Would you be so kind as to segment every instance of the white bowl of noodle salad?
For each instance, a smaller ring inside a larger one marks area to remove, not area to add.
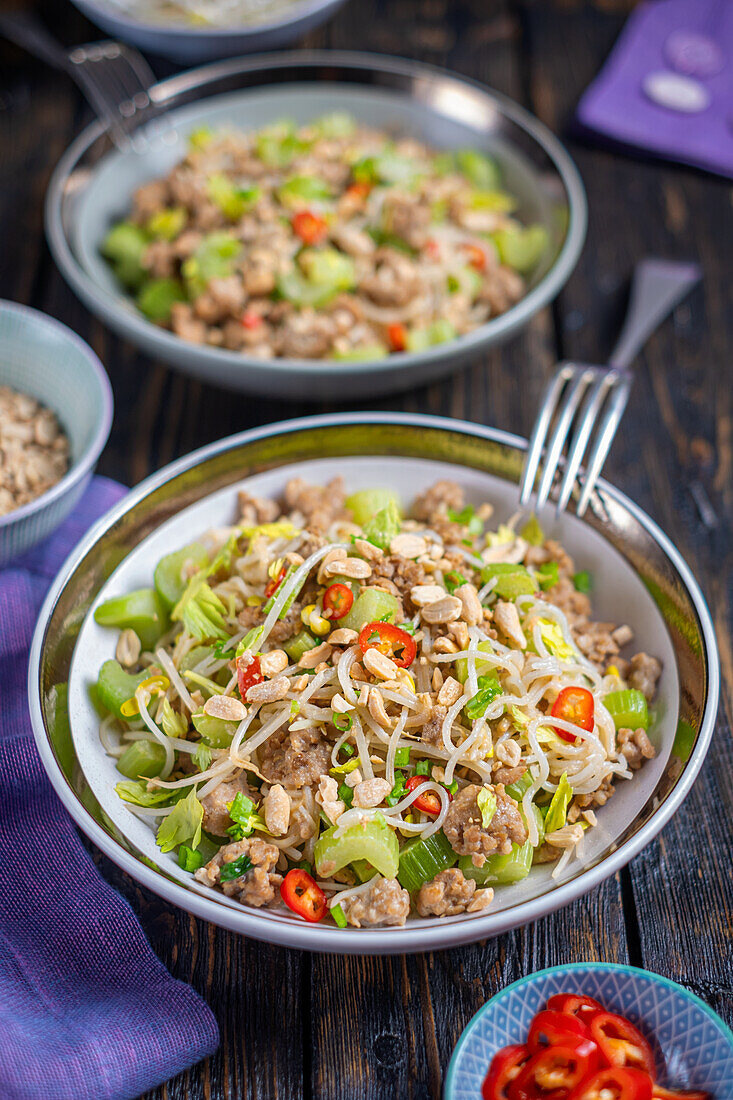
[[[157,524],[144,526],[134,547],[96,593],[75,645],[67,687],[74,758],[101,810],[96,823],[62,778],[55,787],[86,832],[139,880],[190,911],[258,938],[309,949],[348,952],[421,950],[480,939],[544,914],[587,890],[630,858],[660,827],[689,788],[707,748],[717,697],[717,664],[705,606],[682,562],[675,557],[704,638],[704,696],[692,743],[683,752],[679,735],[690,700],[679,655],[680,604],[669,619],[669,592],[655,563],[656,591],[611,543],[618,506],[653,533],[669,562],[676,553],[643,514],[605,485],[600,492],[609,539],[600,524],[516,514],[516,487],[506,471],[506,453],[521,454],[514,436],[436,418],[367,415],[317,418],[246,433],[181,461],[136,490],[102,525],[111,533],[156,495],[211,469],[239,447],[263,447],[259,472],[166,504]],[[75,568],[90,576],[84,555],[105,543],[100,530],[82,544],[49,597],[32,654],[31,683]],[[316,454],[335,449],[328,439],[341,431],[356,431],[364,442],[330,458],[271,459],[301,432],[311,437]],[[504,456],[493,473],[483,468],[473,448],[482,439]],[[54,781],[58,780],[33,694],[32,707],[40,751]],[[379,448],[412,430],[423,440],[384,458]]]

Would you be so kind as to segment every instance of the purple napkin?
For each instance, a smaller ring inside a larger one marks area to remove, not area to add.
[[[0,1097],[4,1100],[131,1100],[214,1052],[219,1042],[217,1025],[208,1007],[189,986],[172,978],[151,949],[128,903],[101,878],[43,771],[32,737],[26,698],[27,658],[36,616],[48,586],[66,556],[88,527],[126,492],[112,481],[96,477],[66,524],[45,543],[0,572],[0,918]]]
[[[612,138],[668,158],[701,167],[725,176],[733,176],[733,4],[728,0],[652,0],[639,6],[630,18],[602,72],[582,97],[577,114],[582,125]]]

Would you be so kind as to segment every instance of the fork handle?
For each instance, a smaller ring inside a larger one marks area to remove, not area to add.
[[[73,67],[63,47],[50,34],[39,20],[28,12],[15,11],[0,14],[0,33],[4,37],[27,51],[27,52],[57,69],[71,75]]]
[[[658,325],[687,294],[701,278],[701,268],[695,263],[676,262],[650,258],[639,262],[635,267],[628,308],[623,327],[609,360],[608,364],[621,370],[627,369]]]

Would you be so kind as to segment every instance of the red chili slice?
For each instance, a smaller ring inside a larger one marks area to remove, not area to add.
[[[270,579],[265,587],[264,594],[267,599],[274,595],[287,574],[287,568],[284,564],[276,577],[277,578]]]
[[[343,194],[351,197],[351,198],[364,200],[370,193],[372,189],[372,185],[367,182],[357,182],[350,185]]]
[[[391,349],[396,352],[401,352],[406,350],[407,346],[407,331],[404,324],[397,322],[387,326],[387,335]]]
[[[363,654],[370,648],[375,648],[390,658],[399,668],[408,668],[414,660],[416,655],[416,644],[413,637],[405,631],[393,624],[382,622],[373,622],[365,625],[360,632],[358,640]]]
[[[249,688],[264,681],[264,677],[261,670],[260,659],[258,655],[249,655],[246,659],[244,655],[237,660],[237,669],[238,685],[241,698],[246,701],[246,694]]]
[[[566,1100],[605,1100],[610,1094],[614,1100],[652,1100],[652,1082],[648,1074],[638,1070],[619,1066],[611,1066],[598,1071],[579,1083],[568,1096]]]
[[[528,1046],[534,1052],[549,1044],[550,1048],[556,1045],[573,1049],[579,1052],[585,1057],[594,1059],[593,1065],[587,1068],[594,1068],[598,1061],[598,1045],[592,1037],[588,1026],[575,1016],[549,1009],[537,1013],[531,1024],[528,1039]]]
[[[346,615],[352,607],[354,600],[353,593],[347,585],[338,582],[329,586],[326,590],[323,597],[323,605],[325,617],[335,620],[339,619]]]
[[[289,908],[307,921],[314,923],[319,922],[327,912],[326,896],[311,876],[301,868],[294,868],[287,873],[280,887],[281,898]]]
[[[553,1045],[534,1053],[531,1059],[509,1087],[509,1097],[513,1100],[566,1100],[568,1090],[574,1087],[587,1078],[594,1069],[595,1052],[585,1054],[570,1046]]]
[[[636,1027],[625,1016],[604,1012],[594,1016],[589,1025],[591,1035],[598,1045],[602,1056],[612,1066],[629,1067],[643,1071],[653,1080],[656,1073],[654,1056],[650,1044]]]
[[[592,693],[585,688],[572,686],[562,689],[557,697],[551,711],[552,716],[574,724],[591,733],[594,727],[594,701]],[[554,727],[555,731],[560,738],[569,743],[575,743],[578,739],[576,735],[561,728]]]
[[[515,1080],[530,1057],[530,1053],[526,1044],[517,1044],[500,1049],[494,1057],[482,1086],[482,1094],[483,1100],[508,1100],[507,1087]]]
[[[547,1001],[547,1009],[565,1013],[577,1017],[587,1024],[596,1013],[606,1011],[598,1001],[586,996],[573,994],[556,994]]]
[[[474,244],[468,243],[462,246],[467,253],[469,265],[476,271],[481,272],[485,270],[487,261],[485,251],[479,246]]]
[[[432,816],[437,816],[441,809],[442,804],[439,796],[434,790],[425,792],[416,798],[412,804],[417,810]],[[405,786],[408,793],[412,792],[423,783],[428,781],[428,777],[424,775],[413,775],[407,781]],[[449,801],[452,801],[452,795],[448,792]]]
[[[426,241],[423,247],[423,251],[433,260],[439,260],[441,256],[441,249],[439,243],[435,240],[431,238]]]
[[[242,315],[241,319],[241,323],[243,327],[249,330],[253,330],[259,327],[263,322],[262,316],[254,311],[250,310],[246,310]]]
[[[295,234],[307,245],[317,244],[326,234],[328,227],[327,222],[321,217],[306,210],[302,210],[293,215],[291,223]]]

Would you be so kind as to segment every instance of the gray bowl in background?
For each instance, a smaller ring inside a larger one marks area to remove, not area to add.
[[[71,0],[87,18],[113,37],[131,44],[146,52],[153,53],[183,64],[197,64],[240,55],[279,48],[321,25],[343,5],[346,0],[301,0],[280,17],[247,26],[237,26],[209,28],[147,22],[131,17],[104,0]]]
[[[0,384],[31,396],[53,411],[70,440],[71,458],[69,471],[56,485],[36,499],[0,518],[0,566],[50,535],[67,517],[85,489],[108,437],[112,421],[113,400],[110,384],[101,362],[88,345],[66,326],[38,311],[8,301],[0,301]]]
[[[587,217],[585,194],[576,167],[559,141],[534,117],[507,98],[470,81],[415,63],[369,55],[313,52],[222,62],[170,78],[152,87],[151,99],[169,111],[174,130],[173,142],[158,143],[145,154],[114,150],[101,122],[91,126],[76,139],[55,170],[46,199],[46,226],[49,244],[63,275],[88,307],[118,333],[150,355],[202,380],[245,392],[307,400],[334,399],[341,401],[394,392],[447,375],[471,358],[516,333],[560,291],[574,267],[585,240]],[[367,124],[414,135],[439,148],[480,147],[500,161],[507,187],[519,197],[519,217],[545,225],[551,244],[529,281],[528,294],[512,308],[469,334],[419,353],[403,353],[365,362],[338,363],[332,360],[257,360],[237,352],[191,344],[145,320],[122,291],[98,251],[110,224],[129,213],[133,191],[143,183],[166,173],[182,157],[185,135],[201,125],[233,125],[251,129],[285,116],[302,123],[338,106]]]

